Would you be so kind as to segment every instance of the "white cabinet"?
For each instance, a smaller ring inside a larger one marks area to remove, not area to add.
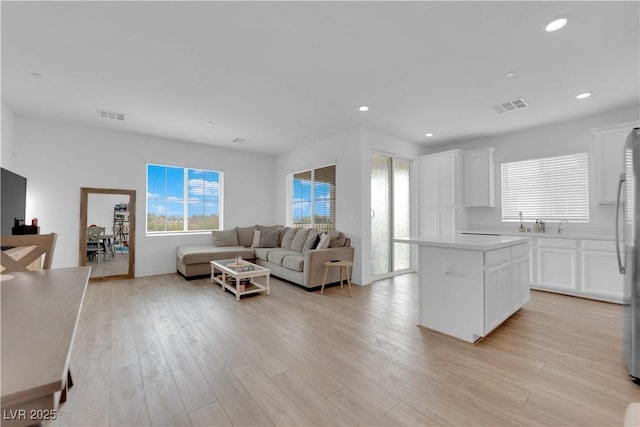
[[[539,238],[538,241],[538,275],[539,285],[555,289],[578,290],[577,275],[577,240],[569,239]]]
[[[460,201],[460,194],[459,187],[461,183],[461,153],[458,149],[445,152],[421,157],[419,161],[419,180],[420,232],[422,236],[453,236],[456,230],[460,225],[458,220]]]
[[[623,283],[623,276],[618,272],[615,248],[615,243],[611,241],[603,241],[583,240],[581,243],[580,259],[582,283],[582,291],[587,294],[608,299],[618,299],[622,297]]]
[[[612,204],[616,202],[616,194],[619,175],[623,170],[623,149],[626,137],[634,127],[640,126],[640,122],[632,122],[590,130],[594,136],[595,148],[595,160],[597,179],[597,199],[599,204]]]
[[[618,303],[622,302],[623,284],[623,277],[618,274],[614,242],[610,240],[601,240],[558,238],[540,238],[534,239],[531,273],[533,288],[577,296],[614,302]]]
[[[511,262],[492,267],[485,269],[485,306],[484,310],[485,318],[485,335],[499,325],[512,314],[511,293]]]
[[[469,246],[470,242],[494,239],[504,245],[496,236],[465,236],[465,239],[415,240],[410,242],[419,245],[420,274],[419,323],[423,326],[473,343],[488,334],[507,319],[527,302],[529,298],[528,264],[529,260],[529,244],[521,239],[508,243],[509,246],[489,250],[484,248],[490,244],[473,244]]]
[[[464,152],[464,207],[495,207],[495,180],[494,157],[494,149],[490,147],[477,150]]]

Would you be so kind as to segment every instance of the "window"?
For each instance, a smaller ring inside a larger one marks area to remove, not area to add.
[[[575,154],[506,163],[501,164],[502,180],[502,222],[509,222],[521,221],[518,213],[522,212],[524,220],[531,221],[538,219],[546,221],[558,221],[565,219],[574,222],[589,222],[588,159],[588,153]]]
[[[335,229],[335,193],[336,189],[335,170],[335,165],[323,167],[293,174],[293,199],[292,203],[293,227],[316,228],[327,231]]]
[[[154,233],[201,231],[216,230],[222,228],[222,172],[147,164],[147,233]]]

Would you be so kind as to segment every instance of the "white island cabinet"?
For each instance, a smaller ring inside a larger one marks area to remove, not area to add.
[[[529,299],[529,238],[497,236],[457,235],[447,238],[414,238],[395,239],[396,242],[415,244],[419,246],[419,271],[420,277],[419,322],[421,326],[453,336],[472,343],[485,336],[523,306]]]

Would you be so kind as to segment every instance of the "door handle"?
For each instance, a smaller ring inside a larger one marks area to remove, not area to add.
[[[623,185],[626,181],[626,176],[623,172],[619,178],[616,201],[615,217],[615,237],[616,251],[619,273],[624,275],[626,271],[626,267],[623,263],[621,255],[620,246],[620,237],[619,228],[620,216],[619,214],[621,202],[621,193]],[[626,216],[623,222],[623,240],[624,238],[625,230]]]

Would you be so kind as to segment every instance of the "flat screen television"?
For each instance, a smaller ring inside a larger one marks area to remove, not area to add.
[[[14,224],[14,218],[25,220],[27,183],[28,179],[1,167],[0,184],[1,189],[0,198],[1,235],[11,235]]]

